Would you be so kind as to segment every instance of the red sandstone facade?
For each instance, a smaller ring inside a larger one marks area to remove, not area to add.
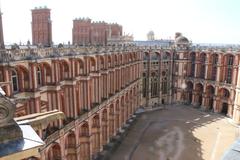
[[[122,26],[121,26],[117,24],[110,24],[103,22],[91,22],[91,19],[87,18],[86,19],[82,18],[83,19],[77,19],[73,20],[72,39],[73,44],[84,45],[90,45],[88,44],[95,45],[107,45],[108,39],[113,39],[111,38],[119,39],[122,35]]]
[[[140,105],[140,100],[142,60],[141,53],[134,50],[125,51],[121,50],[109,52],[103,51],[96,54],[90,54],[97,52],[94,50],[87,55],[79,54],[87,51],[83,48],[71,50],[78,54],[74,56],[63,56],[68,53],[68,49],[59,49],[54,51],[54,53],[62,53],[62,57],[38,59],[35,61],[29,60],[17,61],[13,61],[9,64],[5,63],[0,63],[0,82],[12,82],[3,87],[8,97],[12,97],[16,100],[22,99],[22,102],[17,103],[16,116],[22,116],[35,113],[50,111],[56,109],[65,113],[67,119],[54,121],[42,126],[36,130],[40,137],[45,140],[46,145],[41,152],[41,160],[69,159],[74,160],[86,160],[96,156],[103,149],[103,145],[109,142],[111,137],[115,136],[119,130],[133,114]],[[52,49],[39,49],[31,51],[37,55],[46,56],[50,53],[53,53]],[[18,50],[14,55],[28,51]]]
[[[32,44],[34,45],[38,45],[40,44],[44,46],[50,46],[52,43],[52,24],[50,14],[50,9],[46,8],[36,8],[32,10]]]
[[[46,143],[40,152],[41,158],[31,157],[31,159],[52,160],[89,160],[97,156],[99,152],[103,150],[103,146],[110,142],[111,138],[115,136],[128,120],[142,104],[146,106],[160,106],[164,104],[181,103],[190,104],[206,110],[225,114],[233,119],[236,123],[240,123],[240,78],[239,69],[240,50],[192,50],[186,38],[178,35],[175,47],[167,49],[142,47],[103,47],[51,48],[2,50],[0,56],[0,81],[7,96],[16,101],[17,105],[16,117],[56,110],[62,111],[65,115],[65,119],[52,119],[34,128],[38,134]],[[74,22],[73,39],[77,43],[105,44],[107,35],[116,36],[121,35],[121,27],[104,23],[92,23],[86,20],[82,22]],[[37,9],[33,12],[33,44],[51,45],[50,9]]]

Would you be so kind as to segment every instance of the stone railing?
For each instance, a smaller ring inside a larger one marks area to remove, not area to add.
[[[128,45],[124,46],[81,46],[79,47],[71,46],[60,48],[55,47],[45,48],[35,48],[27,47],[23,49],[8,49],[0,50],[0,63],[3,62],[17,61],[24,60],[32,60],[44,58],[59,57],[64,56],[85,55],[97,54],[106,53],[112,53],[114,52],[119,53],[137,52],[141,51],[142,52],[158,52],[161,50],[174,50],[176,49],[172,47],[152,46],[139,46]],[[240,53],[240,50],[226,48],[226,53]],[[214,50],[210,48],[206,48],[208,49],[202,51],[217,52],[222,52],[223,49],[218,50]],[[198,51],[200,49],[198,48],[194,49],[194,48],[190,49]]]
[[[10,49],[0,50],[0,62],[18,61],[21,60],[31,60],[44,58],[59,57],[63,56],[82,55],[100,54],[102,53],[121,52],[130,52],[137,51],[139,48],[135,46],[126,46],[108,47],[110,46],[102,47],[91,46],[87,47],[73,47],[71,46],[67,48],[53,48],[55,47],[47,48],[35,48],[15,49]]]
[[[23,60],[32,60],[44,58],[48,58],[65,56],[84,55],[98,54],[105,53],[111,53],[115,52],[118,53],[122,53],[127,52],[125,53],[151,50],[155,50],[164,49],[161,47],[157,46],[151,47],[153,46],[133,46],[129,45],[131,46],[98,46],[100,47],[92,46],[84,46],[78,47],[70,46],[66,48],[58,48],[54,47],[46,48],[34,48],[14,49],[10,49],[0,50],[0,62],[18,61]]]

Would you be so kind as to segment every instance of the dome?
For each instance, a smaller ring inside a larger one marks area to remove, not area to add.
[[[175,34],[175,42],[177,45],[180,44],[188,44],[189,42],[189,41],[186,37],[182,36],[182,34],[178,32]]]
[[[183,36],[179,36],[181,37],[176,38],[175,42],[176,40],[176,44],[184,44],[189,43],[189,40],[185,37]]]
[[[152,30],[147,33],[149,34],[154,34],[154,32]]]

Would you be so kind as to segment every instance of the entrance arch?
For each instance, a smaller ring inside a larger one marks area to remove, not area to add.
[[[62,160],[61,153],[61,148],[59,144],[57,143],[56,143],[49,149],[48,154],[48,159],[51,160]]]
[[[90,135],[89,126],[88,122],[85,122],[80,128],[79,136],[80,146],[80,154],[81,158],[79,159],[84,160],[89,160],[90,158]]]
[[[202,99],[203,89],[203,85],[201,83],[197,83],[196,86],[196,90],[195,88],[196,93],[195,98],[195,102],[197,106],[201,106],[202,104]]]
[[[220,96],[221,104],[220,114],[221,113],[225,115],[228,115],[229,106],[228,104],[230,96],[230,92],[225,88],[221,88],[219,92]]]
[[[188,81],[187,84],[187,90],[186,88],[187,94],[187,104],[191,104],[192,102],[192,95],[193,87],[193,83],[190,81]]]
[[[72,160],[77,160],[76,145],[76,138],[74,132],[70,133],[67,137],[65,145],[66,150],[67,154],[67,159]]]
[[[213,106],[214,98],[215,89],[212,85],[208,85],[210,86],[207,86],[206,91],[206,105],[208,109],[208,110],[212,111],[213,110]]]

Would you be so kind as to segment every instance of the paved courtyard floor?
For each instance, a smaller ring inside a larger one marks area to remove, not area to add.
[[[230,123],[229,124],[229,119],[223,116],[200,111],[189,106],[176,105],[166,107],[166,109],[143,113],[138,119],[135,125],[130,130],[128,134],[118,148],[109,159],[114,160],[220,160],[225,151],[234,141],[239,135],[239,129]]]

